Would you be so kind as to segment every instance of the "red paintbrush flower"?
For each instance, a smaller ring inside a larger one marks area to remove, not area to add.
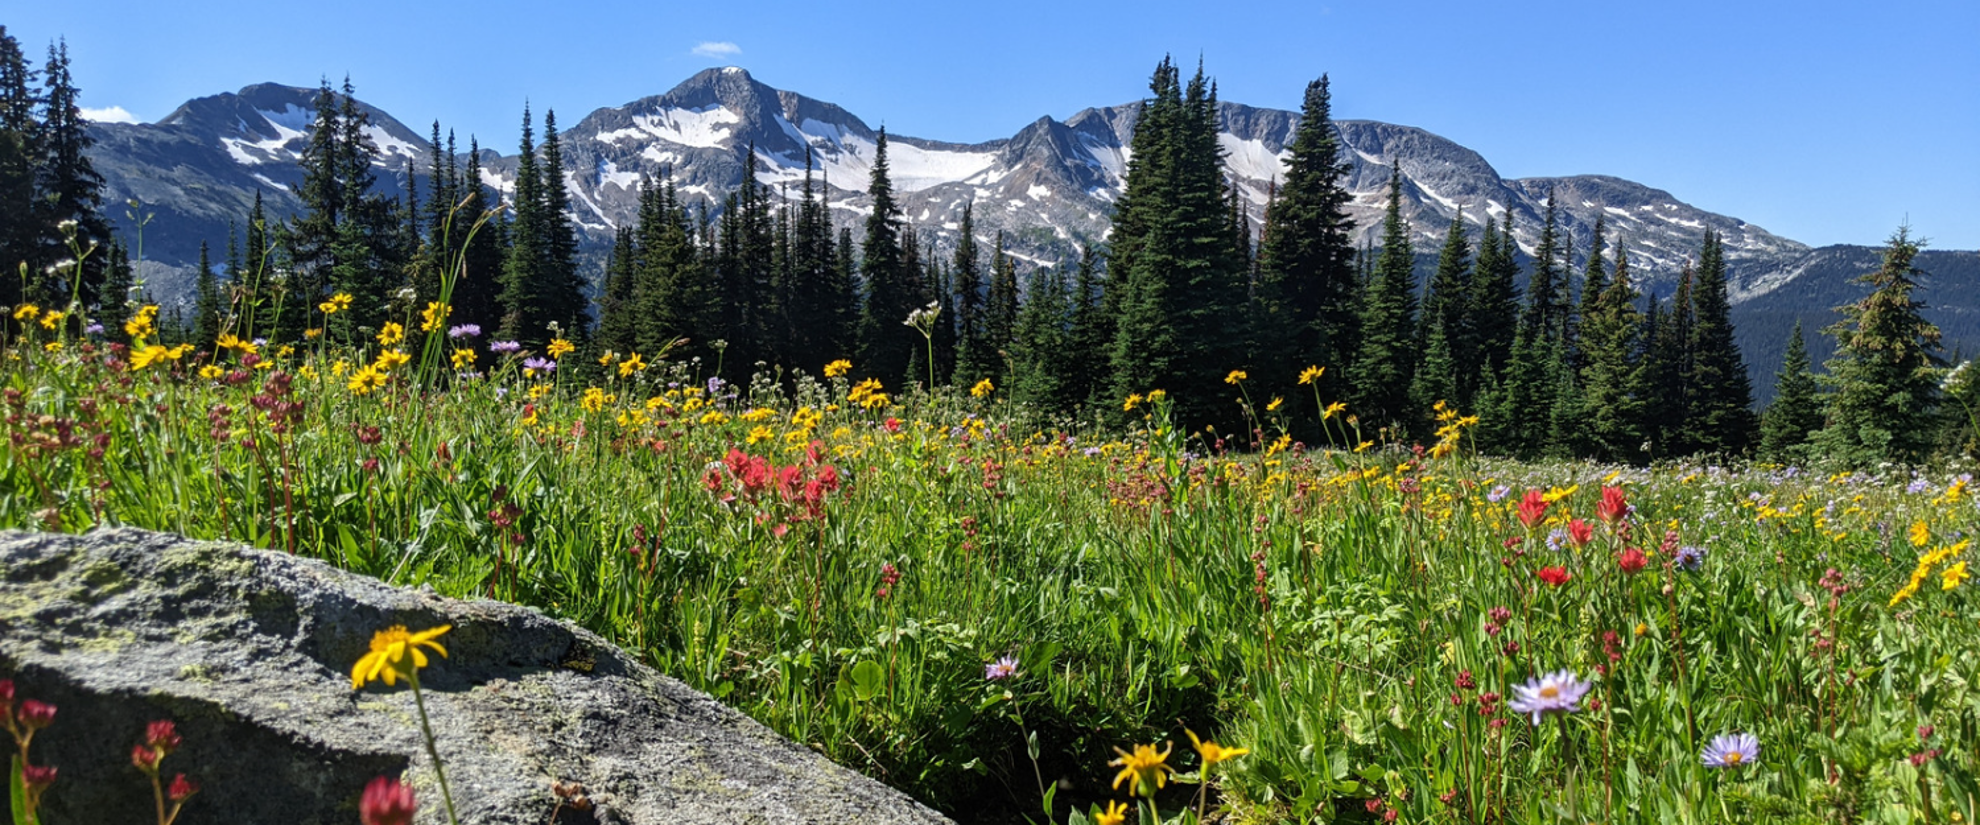
[[[1593,532],[1593,523],[1585,522],[1577,518],[1572,518],[1568,525],[1568,532],[1571,539],[1577,546],[1585,546],[1592,540]]]
[[[1537,577],[1550,585],[1558,587],[1568,582],[1573,576],[1562,566],[1541,568],[1537,573]]]
[[[1527,528],[1531,529],[1540,523],[1544,518],[1549,505],[1541,491],[1537,489],[1529,489],[1519,503],[1517,514],[1519,519]]]
[[[381,776],[374,779],[366,787],[360,800],[359,810],[361,822],[365,825],[410,825],[417,807],[412,788],[393,779]]]
[[[1619,566],[1625,573],[1633,575],[1641,571],[1647,565],[1647,556],[1640,548],[1630,547],[1618,554],[1617,558]]]
[[[1619,486],[1604,486],[1602,490],[1601,500],[1596,507],[1596,512],[1599,518],[1613,527],[1624,519],[1628,515],[1629,507],[1626,497]]]

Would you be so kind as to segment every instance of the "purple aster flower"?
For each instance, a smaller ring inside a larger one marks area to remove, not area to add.
[[[450,328],[448,332],[449,337],[453,339],[457,339],[469,337],[478,337],[482,334],[482,330],[480,326],[476,324],[462,324]]]
[[[1535,677],[1524,684],[1513,686],[1514,697],[1507,704],[1512,711],[1523,714],[1530,714],[1533,724],[1537,726],[1542,715],[1556,713],[1567,713],[1579,711],[1578,702],[1592,687],[1591,683],[1579,680],[1571,671],[1563,670]]]
[[[509,340],[490,342],[489,349],[491,353],[500,354],[511,354],[521,351],[521,345],[518,341]]]
[[[1926,492],[1930,489],[1931,485],[1929,479],[1923,478],[1917,478],[1907,485],[1906,492],[1914,495]]]
[[[1550,551],[1560,552],[1569,539],[1569,535],[1565,529],[1557,528],[1550,532],[1545,541],[1546,545]]]
[[[1083,454],[1087,457],[1096,457],[1101,455],[1103,451],[1100,447],[1088,447],[1083,450]]]
[[[556,362],[540,357],[532,357],[524,360],[524,366],[526,370],[541,371],[547,373],[555,371],[556,366]]]
[[[1016,675],[1019,663],[1015,657],[1007,655],[985,666],[985,679],[991,681],[998,681]]]
[[[1723,768],[1744,766],[1755,763],[1761,744],[1755,735],[1748,733],[1735,733],[1716,735],[1700,754],[1705,767]]]
[[[84,327],[84,333],[90,335],[101,335],[104,331],[104,326],[100,323],[93,322]]]
[[[706,386],[707,391],[711,396],[719,394],[722,389],[726,384],[720,377],[712,377],[708,379]]]
[[[1689,571],[1696,571],[1701,565],[1706,551],[1703,547],[1689,546],[1680,546],[1673,556],[1673,564],[1681,569]]]
[[[1504,499],[1510,493],[1510,488],[1505,485],[1497,485],[1487,495],[1488,502],[1497,503]]]

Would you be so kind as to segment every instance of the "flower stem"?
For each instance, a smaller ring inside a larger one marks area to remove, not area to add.
[[[424,741],[441,789],[450,825],[459,825],[441,760],[437,753],[434,736],[431,731],[416,668],[411,668],[407,674],[411,683],[421,724]]]

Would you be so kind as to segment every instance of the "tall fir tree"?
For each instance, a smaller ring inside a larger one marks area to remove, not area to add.
[[[530,108],[526,105],[524,110],[507,254],[504,264],[498,301],[501,314],[500,337],[518,341],[531,348],[540,348],[552,338],[546,324],[554,318],[540,289],[548,278],[543,270],[546,259],[546,230],[543,209],[542,182]]]
[[[40,154],[41,124],[36,115],[39,99],[34,89],[36,74],[17,41],[0,24],[0,306],[16,306],[29,298],[23,291],[31,280],[20,276],[22,266],[30,273],[39,272],[40,230],[33,213],[36,208],[35,171]],[[0,318],[0,323],[11,322],[11,318]]]
[[[987,352],[982,356],[990,362],[990,369],[982,376],[1000,380],[1005,379],[1019,315],[1019,293],[1015,259],[1007,254],[1004,233],[998,231],[992,255],[989,289],[984,311],[984,341]]]
[[[95,169],[88,152],[95,142],[82,114],[65,41],[51,45],[43,77],[42,117],[36,142],[40,157],[35,170],[34,208],[29,215],[40,232],[39,251],[30,269],[48,273],[43,300],[52,305],[66,305],[73,299],[81,308],[95,305],[104,274],[102,258],[78,253],[102,245],[110,240],[110,227],[101,213],[104,179]],[[75,259],[77,264],[46,269],[50,263]]]
[[[1797,320],[1788,342],[1781,367],[1776,379],[1774,399],[1762,415],[1759,454],[1764,460],[1787,463],[1804,461],[1809,458],[1808,445],[1813,434],[1822,427],[1824,402],[1820,385],[1812,372],[1801,323]]]
[[[1646,459],[1644,423],[1648,388],[1643,351],[1644,318],[1636,306],[1640,296],[1630,278],[1627,249],[1617,242],[1613,276],[1606,275],[1596,263],[1589,266],[1589,283],[1601,283],[1602,291],[1584,305],[1580,340],[1582,357],[1581,382],[1591,458],[1615,462],[1639,462]],[[1590,255],[1600,257],[1599,245]]]
[[[635,227],[624,226],[615,231],[614,242],[606,268],[604,284],[600,294],[597,316],[599,320],[594,340],[599,349],[624,354],[638,351],[638,308],[634,300],[637,256],[634,247]]]
[[[136,279],[127,249],[121,241],[113,239],[102,252],[104,256],[105,275],[95,319],[102,327],[106,340],[128,344],[130,340],[124,325],[134,315],[133,299],[140,296],[133,295]]]
[[[200,349],[210,348],[220,335],[221,314],[221,291],[210,262],[208,244],[201,241],[195,279],[194,299],[195,313],[190,342]]]
[[[1069,289],[1063,270],[1055,267],[1040,267],[1031,272],[1027,282],[1026,296],[1016,322],[1010,347],[1011,373],[1007,381],[1011,397],[1050,413],[1059,414],[1071,412],[1073,405],[1073,355],[1068,338],[1071,310]]]
[[[1832,391],[1825,425],[1814,438],[1815,447],[1823,454],[1858,467],[1884,461],[1916,462],[1924,458],[1932,438],[1932,424],[1937,401],[1940,329],[1921,315],[1925,305],[1913,296],[1920,272],[1914,264],[1921,245],[1910,238],[1908,227],[1900,227],[1887,243],[1880,268],[1855,279],[1873,290],[1860,300],[1840,308],[1844,318],[1824,331],[1837,339],[1836,353],[1826,365]]]
[[[1416,415],[1408,397],[1418,350],[1413,249],[1408,222],[1401,214],[1401,193],[1403,182],[1398,163],[1392,164],[1389,196],[1385,214],[1382,248],[1364,298],[1359,349],[1352,363],[1353,411],[1363,422],[1397,426],[1404,433]]]
[[[1100,268],[1101,260],[1092,244],[1082,246],[1069,297],[1070,305],[1068,348],[1071,359],[1068,363],[1069,378],[1068,395],[1078,405],[1104,405],[1103,394],[1107,388],[1107,349],[1114,335],[1111,317],[1106,314],[1103,292],[1106,288]]]
[[[903,221],[893,190],[886,153],[887,141],[884,127],[877,136],[868,190],[873,210],[866,218],[859,269],[864,291],[858,325],[859,356],[856,367],[863,375],[880,378],[884,383],[915,379],[907,372],[914,348],[920,343],[920,334],[904,324],[909,314],[918,308],[909,292],[905,256],[901,238]]]
[[[1326,75],[1307,85],[1283,185],[1276,189],[1267,214],[1258,256],[1259,325],[1258,368],[1272,382],[1285,382],[1308,365],[1327,365],[1331,369],[1323,378],[1332,397],[1340,397],[1338,377],[1344,375],[1355,350],[1360,319],[1354,308],[1358,293],[1352,237],[1355,226],[1346,209],[1354,197],[1345,184],[1351,167],[1342,156],[1342,147],[1331,118],[1330,82]]]
[[[998,371],[999,361],[989,340],[986,313],[986,292],[977,243],[974,237],[973,203],[965,203],[959,229],[959,236],[953,256],[952,270],[955,287],[953,302],[958,348],[956,373],[959,381],[973,384],[976,380],[993,376]]]
[[[582,339],[587,335],[590,321],[584,296],[585,280],[579,269],[578,246],[575,226],[570,217],[570,199],[565,181],[561,139],[557,129],[555,111],[550,109],[545,114],[540,183],[541,201],[539,214],[542,227],[542,261],[541,276],[544,280],[540,293],[545,311],[551,321],[557,322],[567,337]]]
[[[1502,217],[1501,229],[1496,229],[1488,214],[1470,276],[1465,316],[1472,335],[1466,344],[1472,359],[1458,363],[1460,395],[1466,403],[1475,404],[1488,383],[1497,383],[1513,345],[1519,314],[1518,268],[1511,230],[1511,211],[1507,210]]]
[[[637,308],[636,351],[652,355],[671,349],[673,342],[686,338],[685,347],[674,351],[682,357],[704,357],[713,363],[715,353],[709,346],[716,336],[716,293],[707,264],[697,249],[689,217],[670,178],[658,184],[648,180],[642,187],[639,222],[634,243],[637,254],[633,300]]]
[[[1706,231],[1692,294],[1692,325],[1690,331],[1690,372],[1685,381],[1688,393],[1686,423],[1691,442],[1701,450],[1730,454],[1740,454],[1750,448],[1758,424],[1751,410],[1751,385],[1731,324],[1723,244],[1717,231]]]
[[[1470,312],[1471,282],[1470,246],[1463,227],[1463,209],[1461,205],[1449,225],[1436,269],[1425,289],[1421,312],[1420,351],[1423,358],[1413,379],[1411,407],[1422,416],[1438,401],[1458,404],[1470,401],[1460,393],[1458,378],[1466,368],[1476,369],[1476,337]]]

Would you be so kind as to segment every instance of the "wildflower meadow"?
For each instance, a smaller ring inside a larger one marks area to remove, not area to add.
[[[8,459],[0,467],[0,524],[57,532],[126,524],[304,554],[397,584],[526,604],[585,626],[790,737],[966,822],[1953,822],[1973,820],[1980,749],[1980,669],[1968,569],[1977,498],[1958,469],[1832,474],[1778,466],[1519,464],[1476,456],[1467,435],[1478,419],[1441,404],[1431,444],[1380,443],[1332,399],[1316,398],[1314,422],[1246,406],[1259,436],[1249,447],[1177,431],[1161,386],[1120,401],[1126,426],[1049,420],[984,381],[961,393],[854,380],[842,361],[815,375],[766,371],[744,386],[662,353],[602,353],[556,339],[540,352],[447,323],[446,306],[411,307],[378,332],[339,327],[333,298],[304,342],[279,347],[226,335],[211,349],[158,344],[155,307],[137,311],[117,344],[18,307],[0,371]],[[448,666],[433,630],[391,629],[352,670],[356,684]],[[5,703],[29,795],[62,794],[58,775],[33,764],[29,739],[60,734],[31,700],[33,685],[9,683]],[[380,780],[365,805],[410,816],[411,790]],[[160,812],[195,792],[198,766],[187,764]],[[152,782],[175,733],[149,733]]]

